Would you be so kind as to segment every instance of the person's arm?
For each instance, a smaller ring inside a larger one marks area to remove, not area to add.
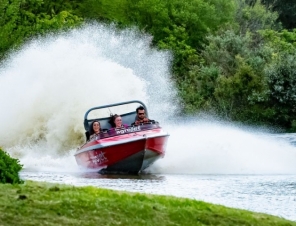
[[[132,126],[137,126],[141,123],[137,120],[130,125]]]
[[[92,134],[89,138],[89,141],[93,139],[95,135],[96,134]]]
[[[108,134],[111,136],[115,135],[115,129],[114,128],[110,128],[108,131]]]

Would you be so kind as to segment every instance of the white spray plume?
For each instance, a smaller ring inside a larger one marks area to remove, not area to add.
[[[27,44],[19,51],[12,54],[6,64],[1,68],[0,81],[1,97],[0,102],[1,108],[0,123],[1,127],[0,134],[0,144],[6,148],[25,146],[35,146],[42,143],[41,152],[45,150],[60,154],[82,143],[84,139],[83,118],[85,111],[92,107],[112,103],[137,99],[144,101],[149,106],[164,106],[171,102],[173,90],[169,77],[170,55],[166,52],[157,51],[151,48],[151,36],[141,35],[134,30],[117,31],[114,27],[108,27],[97,24],[92,24],[63,34],[37,39]],[[151,107],[156,110],[159,107]]]

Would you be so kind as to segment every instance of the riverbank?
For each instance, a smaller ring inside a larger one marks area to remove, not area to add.
[[[135,193],[121,192],[111,190],[92,187],[78,187],[37,182],[26,181],[25,184],[20,185],[0,184],[0,225],[92,225],[296,225],[296,222],[289,221],[281,218],[269,215],[231,208],[188,199],[154,195],[147,195]]]

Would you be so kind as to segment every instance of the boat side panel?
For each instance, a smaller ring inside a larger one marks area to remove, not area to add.
[[[153,151],[149,150],[145,150],[145,153],[141,169],[139,170],[141,171],[145,170],[147,168],[151,165],[157,160],[162,157],[161,156],[161,155],[158,154],[160,153]]]
[[[89,152],[83,152],[75,156],[76,161],[78,165],[86,168],[90,168],[91,165],[90,162]]]
[[[133,142],[125,143],[118,145],[109,146],[102,148],[101,148],[80,153],[74,157],[76,157],[76,159],[77,163],[82,166],[89,168],[100,168],[104,167],[109,166],[122,160],[125,159],[130,156],[145,149],[145,139],[141,139],[143,140],[138,140]]]
[[[141,170],[143,162],[143,159],[145,154],[145,150],[143,150],[141,151],[136,153],[126,158],[99,171],[99,173],[104,174],[123,174],[121,173],[130,174],[136,174]]]
[[[159,154],[164,155],[165,153],[166,146],[168,138],[168,136],[163,136],[159,137],[147,137],[146,148],[148,150],[150,150],[158,153]]]
[[[162,157],[164,157],[165,153],[166,146],[168,138],[168,136],[164,136],[160,137],[148,137],[146,143],[145,153],[142,166],[140,171],[142,171],[149,167],[152,164],[158,159]]]

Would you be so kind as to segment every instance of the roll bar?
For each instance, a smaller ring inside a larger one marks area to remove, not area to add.
[[[148,116],[148,111],[146,105],[142,102],[138,100],[134,100],[130,101],[122,102],[106,105],[95,107],[94,107],[90,109],[85,113],[84,120],[84,126],[87,131],[88,126],[88,122],[89,120],[87,119],[88,115],[91,111],[100,109],[112,107],[117,106],[133,103],[138,103],[144,107],[146,112],[147,118]]]

